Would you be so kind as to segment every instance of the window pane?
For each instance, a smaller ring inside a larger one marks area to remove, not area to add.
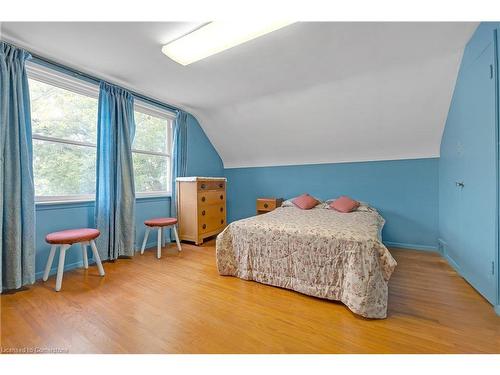
[[[168,191],[168,158],[163,156],[150,155],[135,153],[133,153],[135,188],[136,192],[153,192]]]
[[[34,133],[47,136],[72,140],[96,144],[96,134],[97,110],[98,106],[97,99],[82,95],[31,79],[29,80],[31,103],[32,127]]]
[[[33,140],[34,156],[34,170],[35,192],[36,196],[55,196],[74,195],[95,194],[96,149],[91,147],[68,145],[59,143],[36,140]]]
[[[162,118],[156,117],[136,111],[134,114],[136,126],[134,142],[133,147],[138,150],[167,153],[168,130],[169,120]]]

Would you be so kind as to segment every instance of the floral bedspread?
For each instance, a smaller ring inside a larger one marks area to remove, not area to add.
[[[293,290],[312,296],[341,301],[353,312],[368,318],[385,318],[387,313],[388,289],[388,281],[397,263],[388,250],[381,242],[380,234],[385,221],[374,209],[349,213],[340,213],[330,209],[318,208],[304,211],[294,207],[281,207],[269,213],[233,222],[216,239],[217,266],[219,274],[234,276],[244,279]]]

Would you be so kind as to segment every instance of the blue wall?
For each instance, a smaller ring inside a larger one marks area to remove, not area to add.
[[[441,154],[439,168],[439,234],[442,253],[454,268],[493,304],[500,302],[498,279],[499,267],[497,234],[498,230],[498,221],[497,126],[496,112],[498,109],[498,99],[495,94],[495,85],[499,84],[490,74],[490,65],[495,66],[500,57],[495,55],[495,46],[494,29],[500,29],[500,23],[481,23],[465,48],[453,95],[441,144]],[[457,187],[456,181],[466,184],[463,188]],[[497,265],[492,273],[492,261]]]
[[[80,202],[49,204],[36,204],[36,253],[35,266],[37,280],[42,277],[50,248],[44,239],[47,233],[68,229],[94,226],[94,201],[89,202]],[[215,176],[223,176],[223,168],[222,161],[197,121],[193,116],[188,115],[188,175]],[[156,197],[154,198],[138,198],[136,205],[136,233],[135,248],[139,249],[142,244],[145,229],[143,222],[148,218],[170,216],[170,197]],[[71,269],[77,267],[82,267],[82,256],[79,248],[75,245],[67,253],[65,263],[65,269]],[[147,247],[154,247],[156,243],[156,235],[151,235],[148,241]],[[57,255],[52,266],[51,275],[57,271]]]
[[[289,198],[307,192],[323,200],[336,197],[343,194],[351,196],[355,199],[367,202],[379,210],[386,222],[383,232],[383,240],[389,245],[434,251],[437,247],[438,207],[438,158],[425,159],[330,164],[225,169],[225,174],[228,179],[228,214],[231,221],[255,215],[255,202],[257,197],[278,197]]]
[[[188,176],[220,177],[224,175],[224,169],[222,160],[196,119],[192,115],[188,115],[188,153],[187,172]]]

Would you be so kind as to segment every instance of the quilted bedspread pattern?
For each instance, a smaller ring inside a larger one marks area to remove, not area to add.
[[[219,274],[234,276],[244,279],[293,290],[312,296],[341,301],[353,312],[368,318],[385,318],[387,314],[388,288],[388,281],[396,265],[395,261],[388,250],[380,241],[380,233],[385,221],[374,209],[346,214],[323,208],[303,210],[293,207],[281,207],[269,213],[233,222],[216,239],[217,266]]]

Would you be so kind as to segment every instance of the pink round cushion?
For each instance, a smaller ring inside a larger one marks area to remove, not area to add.
[[[335,210],[343,213],[347,213],[351,212],[355,210],[360,206],[359,202],[354,200],[349,197],[345,196],[341,196],[330,204],[329,207]]]
[[[83,228],[81,229],[74,229],[55,232],[48,234],[45,239],[47,243],[52,244],[71,244],[88,241],[92,240],[96,238],[100,235],[100,231],[96,229],[88,228]]]
[[[313,197],[306,193],[297,197],[292,200],[292,203],[299,208],[302,209],[306,210],[314,208],[314,207],[321,202],[318,201]]]
[[[143,223],[147,226],[156,227],[168,226],[173,225],[177,223],[177,219],[175,218],[155,218],[147,220]]]

